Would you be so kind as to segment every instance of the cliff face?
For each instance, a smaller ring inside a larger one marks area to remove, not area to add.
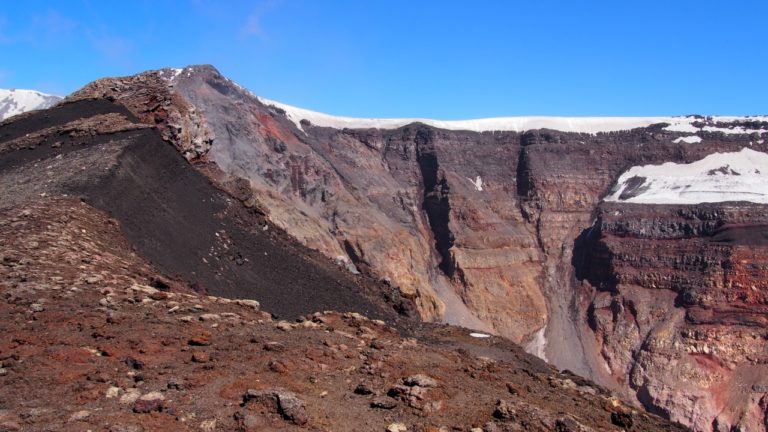
[[[739,425],[742,430],[760,430],[765,427],[766,346],[768,319],[768,243],[765,207],[759,205],[727,203],[692,206],[602,205],[593,228],[580,239],[583,258],[579,266],[586,285],[594,287],[595,293],[586,314],[590,327],[597,338],[601,356],[613,376],[625,380],[643,404],[674,419],[693,425],[698,430],[728,430],[725,425]]]
[[[589,134],[539,130],[524,132],[479,132],[443,129],[417,122],[392,129],[357,129],[322,127],[264,102],[207,67],[151,72],[134,77],[98,80],[70,98],[105,97],[124,104],[143,121],[151,123],[193,163],[245,203],[268,212],[270,220],[307,245],[352,268],[381,279],[413,301],[424,320],[441,320],[504,335],[549,361],[629,394],[648,408],[703,430],[765,421],[765,404],[758,377],[764,376],[766,323],[762,244],[754,244],[765,206],[736,204],[676,207],[601,202],[625,170],[638,165],[695,161],[715,152],[734,152],[748,146],[760,152],[767,149],[757,130],[768,129],[763,121],[722,124],[703,118],[694,122],[699,142],[662,124],[621,132]],[[746,133],[721,133],[717,128],[735,128]]]

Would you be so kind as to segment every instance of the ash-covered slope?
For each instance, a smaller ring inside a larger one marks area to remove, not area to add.
[[[61,97],[45,94],[34,90],[12,89],[0,89],[0,122],[13,116],[29,111],[48,108],[61,100]]]
[[[124,107],[102,99],[65,103],[43,112],[29,114],[0,127],[0,170],[3,193],[2,209],[32,198],[61,195],[80,196],[91,205],[104,211],[117,220],[134,248],[166,274],[190,284],[199,292],[231,297],[258,299],[273,313],[289,319],[318,310],[357,311],[377,318],[396,319],[397,314],[382,299],[381,288],[341,270],[328,259],[307,249],[269,224],[256,210],[247,208],[238,200],[213,186],[208,179],[196,170],[149,125],[142,124]]]
[[[403,295],[413,300],[423,319],[437,319],[503,334],[557,365],[621,390],[650,409],[702,430],[765,427],[767,402],[760,376],[766,376],[765,331],[758,295],[741,307],[750,318],[703,321],[695,317],[714,316],[734,297],[722,294],[730,285],[712,282],[707,295],[695,301],[682,301],[678,293],[690,293],[686,281],[708,280],[710,265],[731,266],[733,253],[751,236],[733,236],[729,245],[698,249],[682,262],[663,255],[658,248],[673,255],[704,234],[675,219],[699,208],[686,203],[673,204],[673,212],[661,211],[657,204],[603,203],[603,197],[632,185],[619,178],[635,166],[694,163],[714,153],[766,152],[763,136],[768,127],[765,117],[686,117],[631,119],[498,119],[463,122],[343,119],[259,99],[207,66],[149,72],[132,77],[99,80],[71,98],[106,98],[120,102],[144,122],[157,125],[162,135],[191,161],[204,162],[204,171],[220,185],[244,178],[243,201],[268,210],[269,218],[303,243],[398,288]],[[610,207],[620,217],[624,208],[637,209],[623,225],[646,219],[663,241],[635,245],[633,238],[648,233],[646,228],[633,235],[613,234],[610,244],[602,241],[599,214]],[[761,292],[759,256],[738,260],[750,270],[739,272],[739,285]],[[718,341],[722,352],[702,351],[712,328],[729,335]],[[762,225],[763,205],[729,204],[736,208],[756,208],[753,223]],[[717,227],[731,223],[719,209],[708,216]],[[629,276],[636,273],[663,281],[646,283]],[[662,237],[671,225],[686,236]],[[711,374],[713,364],[727,372]],[[695,253],[716,255],[698,260]]]

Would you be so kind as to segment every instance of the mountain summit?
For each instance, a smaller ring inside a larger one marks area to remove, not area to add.
[[[0,121],[4,120],[10,117],[32,110],[48,108],[61,100],[61,97],[42,93],[34,90],[12,89],[0,89]]]

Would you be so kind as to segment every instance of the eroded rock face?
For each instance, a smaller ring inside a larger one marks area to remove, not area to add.
[[[648,408],[703,430],[753,425],[766,416],[764,394],[749,389],[764,372],[766,328],[763,246],[751,243],[766,207],[754,205],[664,207],[654,205],[600,204],[621,173],[631,166],[668,162],[689,163],[715,152],[768,149],[759,135],[718,133],[701,129],[696,144],[681,139],[682,134],[658,125],[621,132],[583,134],[541,130],[522,133],[450,131],[415,123],[395,129],[337,129],[290,121],[283,109],[268,105],[207,66],[151,72],[133,77],[98,81],[77,93],[76,97],[108,97],[123,103],[142,121],[153,123],[184,155],[246,206],[260,208],[275,223],[308,246],[388,282],[415,303],[423,319],[446,321],[507,336],[555,364],[625,392]],[[765,123],[747,121],[737,126],[745,130],[766,129]],[[699,126],[726,127],[702,118]]]
[[[597,290],[587,312],[589,323],[599,341],[600,353],[613,376],[628,379],[627,384],[645,405],[699,430],[736,427],[746,430],[761,430],[765,412],[760,407],[768,374],[766,351],[768,315],[768,227],[764,205],[724,203],[692,206],[602,205],[594,228],[581,239],[584,243],[583,278]]]

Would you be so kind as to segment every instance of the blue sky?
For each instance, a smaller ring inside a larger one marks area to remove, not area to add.
[[[334,114],[367,117],[419,117],[454,119],[512,115],[585,115],[768,114],[768,24],[768,1],[532,1],[268,0],[247,2],[192,0],[112,1],[90,0],[50,1],[5,1],[0,12],[0,87],[32,88],[64,95],[99,77],[131,74],[160,67],[208,63],[259,95],[298,106]]]

